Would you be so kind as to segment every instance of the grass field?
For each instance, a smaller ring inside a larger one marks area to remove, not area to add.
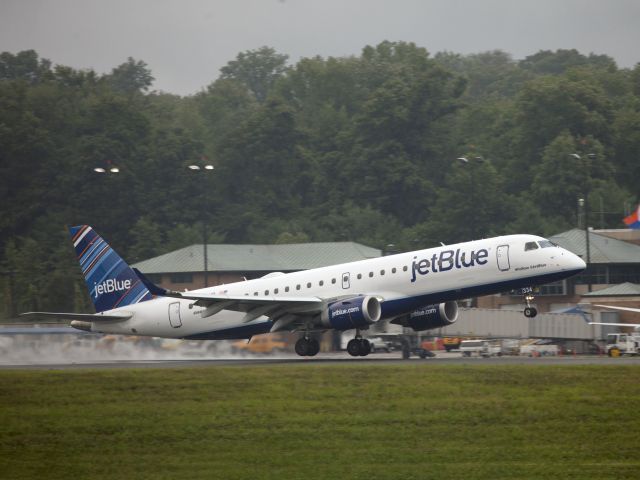
[[[174,369],[27,371],[0,371],[0,479],[118,479],[141,478],[159,479],[330,478],[397,479],[595,478],[640,479],[640,366],[444,366],[422,363],[403,366],[276,366]]]

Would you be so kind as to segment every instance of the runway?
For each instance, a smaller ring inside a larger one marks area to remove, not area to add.
[[[81,369],[161,368],[165,369],[176,368],[257,367],[264,367],[282,365],[298,365],[311,368],[316,367],[341,365],[346,366],[354,365],[361,366],[410,365],[429,367],[439,365],[467,365],[471,366],[514,365],[560,366],[565,365],[640,365],[640,357],[628,357],[612,358],[594,355],[586,356],[554,356],[542,357],[508,356],[485,358],[468,358],[456,353],[441,353],[432,358],[422,359],[415,357],[403,360],[398,352],[387,354],[376,354],[365,357],[351,357],[345,353],[336,353],[320,354],[316,357],[300,357],[293,355],[286,355],[275,357],[263,356],[245,357],[195,358],[127,359],[89,359],[58,361],[47,361],[41,358],[37,361],[5,363],[0,363],[0,369],[56,370]]]

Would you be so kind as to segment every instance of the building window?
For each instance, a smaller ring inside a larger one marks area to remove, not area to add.
[[[170,276],[170,281],[175,284],[182,283],[192,283],[193,281],[193,275],[190,273],[172,273]]]
[[[552,283],[543,285],[539,287],[539,292],[535,294],[539,296],[552,295],[567,295],[567,285],[566,281],[562,280],[557,282]]]
[[[607,267],[603,265],[594,265],[592,264],[583,272],[579,275],[575,277],[575,284],[588,284],[590,279],[591,284],[609,284],[607,277]],[[623,283],[621,282],[614,282],[617,283]]]
[[[159,284],[162,282],[162,274],[146,274],[146,276],[150,281],[154,283]]]
[[[640,283],[640,268],[636,266],[630,265],[609,265],[609,272],[610,280],[608,283],[612,284],[616,284],[628,282],[637,284]]]

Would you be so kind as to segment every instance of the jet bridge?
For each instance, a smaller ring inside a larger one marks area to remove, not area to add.
[[[468,309],[460,309],[458,319],[455,323],[444,328],[429,331],[432,336],[458,336],[504,338],[547,338],[569,340],[600,340],[605,338],[610,331],[609,327],[598,325],[588,325],[589,321],[615,322],[617,318],[616,312],[568,313],[542,313],[533,318],[524,317],[521,311],[515,310],[481,309],[472,308]]]

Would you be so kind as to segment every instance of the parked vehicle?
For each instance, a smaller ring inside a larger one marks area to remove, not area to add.
[[[460,344],[460,350],[463,354],[463,356],[469,357],[474,356],[478,356],[486,358],[492,356],[502,356],[502,350],[500,344],[484,339],[477,339],[475,340],[463,340]]]
[[[609,356],[616,357],[623,355],[636,355],[640,354],[640,335],[623,333],[614,333],[612,334],[608,334],[607,339],[607,353]]]
[[[286,344],[278,334],[263,334],[254,336],[249,341],[241,340],[232,343],[231,349],[233,353],[245,352],[259,354],[271,354],[280,352],[286,350]]]

